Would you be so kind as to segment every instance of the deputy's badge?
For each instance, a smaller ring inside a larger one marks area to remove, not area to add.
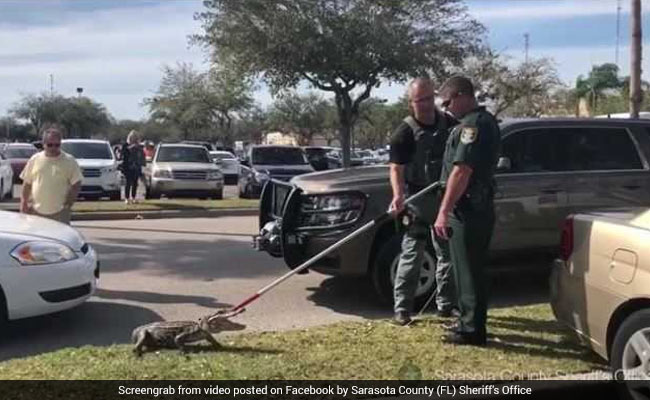
[[[464,144],[468,144],[473,143],[476,139],[478,135],[478,129],[475,127],[464,127],[462,128],[461,137],[461,142]]]

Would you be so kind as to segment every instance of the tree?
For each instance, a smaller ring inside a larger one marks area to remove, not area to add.
[[[151,118],[159,122],[172,124],[180,130],[183,139],[196,138],[210,138],[214,140],[216,135],[222,140],[228,142],[230,137],[230,131],[232,120],[238,112],[242,112],[251,107],[253,102],[250,94],[252,87],[250,81],[237,74],[227,70],[214,68],[207,72],[197,72],[191,64],[180,63],[174,68],[167,66],[163,66],[163,75],[160,86],[154,97],[145,99],[143,103],[149,106]]]
[[[31,127],[27,124],[21,124],[14,118],[9,116],[0,118],[0,135],[1,141],[6,141],[11,142],[15,141],[24,142],[30,142],[36,140],[38,136],[32,133]]]
[[[427,73],[433,76],[443,76],[451,65],[460,65],[466,56],[478,50],[482,43],[483,25],[470,18],[461,0],[248,0],[208,0],[203,3],[207,9],[196,16],[202,23],[204,34],[194,36],[194,40],[210,50],[216,64],[234,67],[249,76],[261,76],[275,94],[282,89],[295,87],[302,81],[308,81],[314,88],[333,93],[338,114],[340,137],[343,150],[344,165],[349,166],[351,129],[359,115],[359,106],[383,80],[404,82],[409,77]]]
[[[312,92],[302,95],[292,92],[285,92],[280,95],[269,111],[269,125],[271,129],[279,130],[285,133],[292,133],[296,134],[301,145],[306,145],[310,144],[315,134],[323,133],[327,126],[327,116],[328,110],[332,107],[331,103],[325,100],[320,96]]]
[[[575,90],[576,94],[579,98],[583,97],[587,98],[592,111],[597,109],[599,101],[603,96],[603,92],[607,89],[621,89],[622,83],[618,76],[618,65],[610,63],[605,64],[593,66],[591,71],[586,79],[581,75],[577,78]]]
[[[489,50],[478,56],[468,59],[463,70],[472,79],[480,93],[479,99],[490,103],[490,107],[496,116],[505,113],[510,116],[519,117],[536,117],[547,113],[547,108],[553,92],[563,85],[552,60],[547,58],[535,59],[516,65],[512,65],[502,56]]]
[[[59,95],[40,94],[42,95],[26,95],[10,109],[10,114],[16,118],[29,121],[32,127],[34,135],[38,135],[45,124],[50,123],[58,123],[65,128],[69,136],[86,138],[105,134],[106,129],[111,125],[111,117],[104,106],[86,97],[66,97]]]

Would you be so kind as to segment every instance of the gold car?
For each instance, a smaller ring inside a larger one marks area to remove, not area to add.
[[[577,214],[567,218],[562,232],[561,255],[554,263],[550,280],[552,308],[557,319],[571,328],[598,354],[609,362],[615,379],[636,380],[627,384],[634,398],[650,398],[650,273],[650,209],[633,208],[614,211]]]

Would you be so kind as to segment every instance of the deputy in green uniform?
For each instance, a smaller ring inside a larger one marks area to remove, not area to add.
[[[435,107],[435,94],[433,82],[427,78],[415,78],[408,86],[409,109],[410,114],[396,130],[391,139],[389,167],[393,198],[390,208],[395,215],[404,210],[405,189],[409,196],[418,192],[440,178],[442,159],[449,130],[456,121]],[[411,217],[402,241],[401,252],[394,283],[394,296],[395,324],[406,325],[411,321],[410,316],[419,279],[425,248],[431,239],[437,257],[436,268],[436,294],[437,314],[442,317],[448,317],[454,314],[456,302],[451,273],[451,266],[448,242],[441,238],[430,238],[431,233],[430,225],[437,213],[438,193],[431,192],[409,205],[409,213]]]
[[[479,107],[475,98],[473,85],[469,79],[461,76],[455,76],[445,81],[438,93],[443,107],[461,122],[451,133],[447,141],[443,162],[441,180],[446,182],[446,188],[434,226],[435,234],[447,239],[451,227],[450,248],[458,298],[460,316],[456,324],[449,326],[451,333],[443,339],[448,343],[478,345],[486,345],[487,296],[485,276],[487,254],[495,220],[494,205],[494,173],[500,148],[500,133],[497,121],[484,107]]]

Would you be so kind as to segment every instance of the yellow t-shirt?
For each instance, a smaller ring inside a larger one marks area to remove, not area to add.
[[[60,156],[55,158],[47,157],[43,150],[31,157],[25,166],[20,176],[23,181],[32,185],[31,194],[34,209],[40,214],[50,215],[62,211],[70,188],[74,184],[81,181],[83,177],[81,170],[75,158],[65,152],[61,152]]]

